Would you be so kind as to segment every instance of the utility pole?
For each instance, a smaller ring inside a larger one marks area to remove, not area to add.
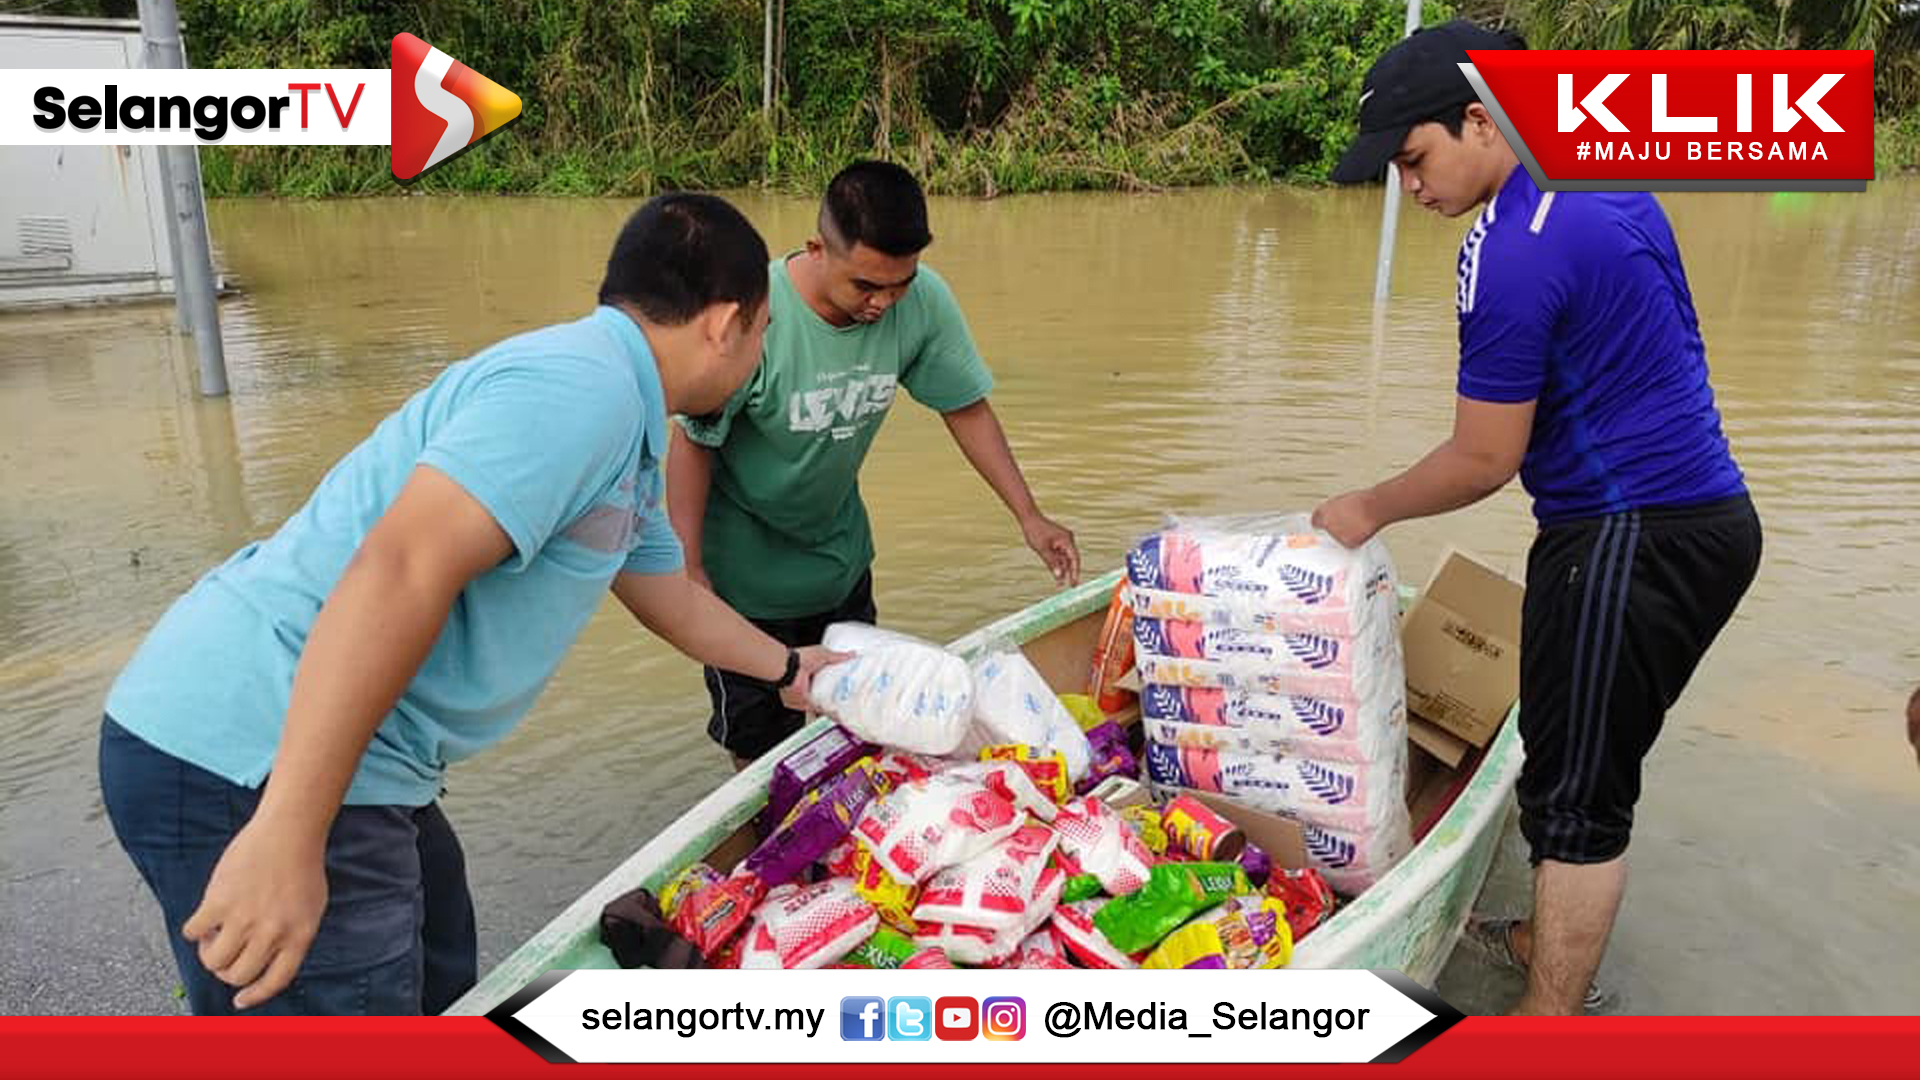
[[[1376,305],[1384,303],[1390,290],[1392,260],[1396,240],[1397,224],[1401,192],[1398,167],[1390,162],[1387,169],[1385,200],[1383,208],[1376,272],[1374,299]],[[1408,0],[1404,36],[1409,36],[1420,27],[1422,0]]]
[[[197,150],[197,146],[159,146],[174,277],[177,327],[192,335],[197,353],[200,391],[204,396],[225,396],[228,384]],[[183,69],[185,65],[175,0],[138,0],[145,64],[148,69]]]

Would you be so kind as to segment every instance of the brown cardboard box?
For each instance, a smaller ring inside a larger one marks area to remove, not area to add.
[[[1484,747],[1511,710],[1518,693],[1522,585],[1460,552],[1445,552],[1432,578],[1407,614],[1402,631],[1410,714],[1475,747]],[[1424,740],[1419,726],[1412,727],[1415,740],[1444,760],[1457,757],[1431,736]]]

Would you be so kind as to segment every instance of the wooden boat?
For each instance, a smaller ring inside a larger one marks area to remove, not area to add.
[[[1419,753],[1410,769],[1409,802],[1417,842],[1403,861],[1299,943],[1289,967],[1392,969],[1430,987],[1459,938],[1513,808],[1513,791],[1522,758],[1517,726],[1510,716],[1490,744],[1453,770],[1442,770]],[[612,968],[616,962],[598,938],[598,918],[607,902],[636,887],[658,890],[671,876],[697,860],[728,868],[753,847],[752,817],[763,807],[773,764],[830,723],[823,719],[795,734],[780,747],[728,780],[614,869],[500,963],[448,1011],[454,1014],[484,1014],[549,969]],[[1115,571],[974,631],[949,646],[968,658],[996,642],[1016,642],[1057,690],[1080,691],[1119,571]]]

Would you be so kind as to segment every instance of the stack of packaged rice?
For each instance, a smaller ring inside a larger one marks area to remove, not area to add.
[[[856,658],[815,675],[813,700],[840,720],[780,761],[773,770],[757,848],[727,874],[702,863],[688,867],[641,905],[645,955],[693,957],[706,966],[743,968],[910,967],[1272,968],[1286,964],[1295,941],[1331,913],[1334,895],[1313,870],[1279,870],[1230,825],[1190,797],[1156,807],[1139,781],[1126,733],[1085,701],[1063,702],[1018,650],[993,651],[971,665],[935,646],[863,626],[830,629],[827,644],[860,650]],[[603,917],[603,940],[616,941]]]
[[[1157,791],[1191,788],[1220,794],[1302,823],[1309,860],[1340,893],[1358,893],[1385,872],[1411,846],[1405,796],[1407,742],[1404,669],[1398,629],[1396,580],[1389,556],[1377,538],[1351,551],[1312,529],[1303,515],[1264,522],[1178,521],[1140,541],[1128,554],[1120,602],[1130,612],[1146,745],[1146,776]]]

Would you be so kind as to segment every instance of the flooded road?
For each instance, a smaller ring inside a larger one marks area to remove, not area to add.
[[[168,307],[0,318],[0,766],[0,1013],[178,1010],[156,908],[113,841],[100,808],[92,758],[104,690],[155,618],[198,574],[290,515],[331,463],[446,364],[501,337],[586,312],[627,202],[417,198],[326,203],[233,202],[211,208],[219,259],[246,291],[223,305],[232,398],[200,401]],[[1920,771],[1904,741],[1901,707],[1920,674],[1920,181],[1880,181],[1862,196],[1669,195],[1728,432],[1769,532],[1761,577],[1675,712],[1650,761],[1632,856],[1634,878],[1603,976],[1633,1012],[1913,1012],[1920,1004],[1911,914],[1920,908]],[[1453,256],[1463,225],[1411,212],[1403,219],[1392,306],[1379,318],[1370,304],[1379,193],[1243,188],[1150,196],[1068,195],[935,203],[930,261],[952,283],[999,383],[993,399],[1044,509],[1077,530],[1089,568],[1105,568],[1165,514],[1299,508],[1408,464],[1450,430],[1454,363]],[[706,737],[699,671],[609,605],[594,621],[523,728],[495,751],[452,772],[447,807],[467,846],[486,965],[493,963],[729,771]],[[1044,595],[1050,580],[932,416],[902,398],[862,477],[876,527],[878,603],[886,621],[943,640]],[[1386,535],[1404,581],[1418,584],[1450,543],[1519,574],[1532,527],[1517,484],[1469,512],[1398,526]],[[776,249],[804,241],[815,213],[810,201],[749,195],[738,200]],[[1459,957],[1440,986],[1463,1009],[1500,1010],[1517,987]],[[1485,905],[1524,907],[1524,858],[1504,859]]]

